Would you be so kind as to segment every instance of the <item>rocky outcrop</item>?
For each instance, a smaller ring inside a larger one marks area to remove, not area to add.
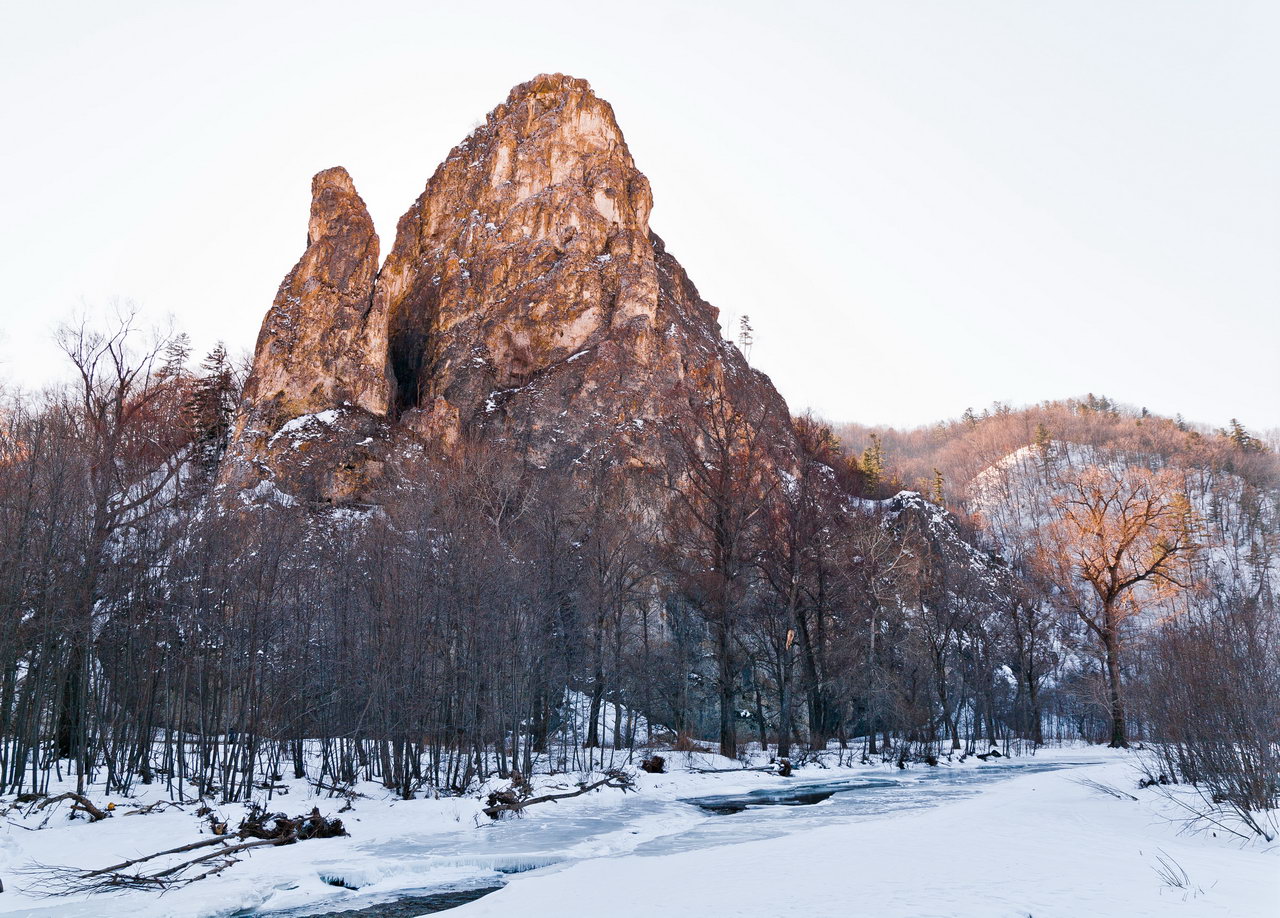
[[[388,394],[382,367],[386,344],[368,334],[374,284],[378,270],[379,242],[373,223],[346,170],[338,166],[317,174],[312,181],[312,201],[305,253],[283,281],[260,332],[245,396],[260,414],[268,412],[284,420],[348,403],[376,414],[386,413]]]
[[[334,490],[333,469],[350,461],[347,451],[331,441],[372,433],[372,418],[385,415],[389,396],[383,369],[385,346],[368,333],[374,283],[378,268],[379,244],[371,219],[346,170],[338,166],[317,174],[313,179],[311,211],[305,253],[283,281],[262,326],[230,448],[222,466],[222,481],[242,490],[267,481],[305,498],[334,497],[340,492],[355,493],[350,485]],[[309,438],[323,442],[325,456],[314,455],[290,432],[314,431],[316,423],[347,435]]]
[[[399,224],[396,243],[379,278],[374,304],[389,329],[391,375],[401,411],[427,405],[440,395],[469,417],[492,392],[515,389],[612,335],[644,335],[654,327],[659,281],[647,231],[652,200],[647,180],[635,167],[609,105],[596,97],[584,80],[545,75],[515,88],[484,124],[452,151]],[[644,347],[632,347],[636,357],[651,357]]]
[[[266,480],[293,496],[339,501],[357,497],[407,443],[447,450],[465,436],[512,442],[537,466],[562,468],[601,447],[620,452],[636,467],[658,463],[667,448],[660,423],[699,391],[721,393],[767,424],[785,455],[790,431],[787,408],[766,377],[749,368],[736,348],[722,340],[718,318],[648,224],[652,198],[648,182],[636,168],[610,106],[582,80],[557,74],[540,76],[519,86],[442,163],[398,225],[395,245],[375,277],[377,239],[349,179],[340,169],[317,175],[307,252],[285,281],[263,326],[243,412],[222,478],[242,490]],[[298,443],[317,458],[302,464],[281,429],[315,427],[303,418],[324,412],[326,434]],[[344,474],[325,479],[325,466],[337,467]]]

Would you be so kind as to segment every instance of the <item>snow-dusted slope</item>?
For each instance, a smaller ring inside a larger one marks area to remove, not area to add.
[[[1063,493],[1063,477],[1093,465],[1117,471],[1129,465],[1176,472],[1194,515],[1200,549],[1195,561],[1199,578],[1248,595],[1280,591],[1280,492],[1256,487],[1240,476],[1224,469],[1171,466],[1160,456],[1129,454],[1076,443],[1055,442],[1046,449],[1028,446],[1011,453],[978,474],[968,487],[968,508],[978,515],[1002,552],[1013,558],[1026,549],[1034,532],[1057,518],[1053,500]]]

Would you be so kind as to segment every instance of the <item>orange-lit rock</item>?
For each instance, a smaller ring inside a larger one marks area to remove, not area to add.
[[[652,197],[647,179],[637,170],[610,106],[581,79],[547,74],[516,87],[473,133],[453,149],[398,224],[395,244],[379,272],[376,267],[377,237],[345,171],[330,170],[317,176],[307,252],[284,283],[261,332],[242,420],[224,466],[223,481],[245,488],[267,479],[291,495],[340,501],[359,496],[406,441],[449,450],[464,436],[516,443],[535,465],[562,469],[593,451],[608,448],[635,469],[654,465],[665,455],[661,421],[673,415],[679,386],[714,384],[770,422],[784,451],[790,435],[786,407],[766,377],[750,369],[736,348],[722,340],[717,315],[649,227]],[[326,480],[313,460],[304,476],[279,431],[294,418],[332,409],[325,460],[345,473]]]

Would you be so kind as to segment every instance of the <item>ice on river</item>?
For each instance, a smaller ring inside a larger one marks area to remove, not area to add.
[[[977,792],[979,788],[1013,776],[1066,767],[1064,763],[1017,763],[969,768],[916,768],[892,778],[864,776],[822,780],[811,772],[785,780],[767,775],[675,775],[648,793],[601,793],[594,804],[576,805],[577,801],[543,805],[521,818],[501,820],[472,832],[394,839],[355,847],[378,865],[381,877],[395,864],[403,864],[403,875],[441,875],[450,889],[463,872],[470,883],[489,884],[514,874],[570,862],[623,855],[658,856],[787,835],[829,825],[925,807]],[[681,785],[725,784],[752,778],[765,785],[734,793],[688,796],[680,794]]]
[[[160,898],[139,892],[83,900],[43,900],[13,887],[13,868],[24,860],[93,866],[190,839],[195,821],[188,812],[51,827],[38,831],[0,830],[1,913],[40,916],[299,916],[389,902],[407,895],[505,885],[501,890],[458,909],[456,914],[653,914],[652,890],[674,883],[692,887],[662,905],[664,914],[844,915],[869,887],[902,908],[877,908],[881,915],[1069,915],[1070,883],[1098,886],[1071,868],[1118,844],[1129,860],[1131,908],[1171,898],[1146,860],[1159,848],[1187,857],[1188,842],[1166,826],[1153,830],[1153,812],[1087,790],[1073,780],[1078,773],[1134,783],[1128,762],[1103,754],[1104,764],[1084,764],[1100,753],[1081,749],[998,763],[896,769],[890,766],[798,770],[790,780],[756,772],[698,774],[678,754],[671,775],[638,774],[635,792],[608,790],[529,809],[524,817],[489,822],[474,799],[359,800],[346,818],[352,836],[258,852],[222,875]],[[1252,914],[1260,894],[1241,894],[1242,877],[1275,867],[1275,855],[1230,849],[1216,841],[1192,841],[1191,878],[1207,890],[1181,906],[1189,914]],[[1010,887],[1007,910],[980,908],[1017,876],[1001,858],[1013,859],[1027,877],[1050,870],[1059,892]],[[962,886],[939,901],[931,901],[919,877],[924,864]],[[540,790],[572,789],[578,776],[540,779]],[[564,910],[564,902],[588,903],[600,896],[600,910]],[[963,879],[937,866],[936,859],[965,865]],[[317,802],[289,798],[276,805],[294,809]]]

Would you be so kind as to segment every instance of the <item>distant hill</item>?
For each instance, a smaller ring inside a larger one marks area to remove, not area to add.
[[[981,473],[1021,448],[1056,443],[1066,443],[1106,450],[1144,463],[1207,471],[1228,471],[1252,486],[1265,490],[1280,487],[1280,465],[1276,452],[1277,431],[1257,435],[1235,421],[1226,430],[1159,415],[1092,394],[1083,398],[1045,402],[1020,409],[998,404],[979,413],[967,411],[964,416],[930,426],[907,429],[846,423],[834,427],[848,453],[859,458],[877,440],[885,469],[885,488],[900,486],[931,492],[940,473],[946,501],[953,509],[966,509],[972,481]]]

